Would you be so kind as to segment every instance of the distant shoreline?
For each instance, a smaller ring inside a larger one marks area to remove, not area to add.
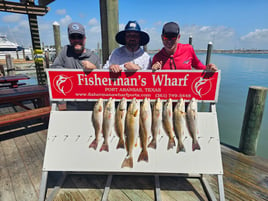
[[[230,54],[268,54],[268,50],[250,50],[242,49],[238,49],[236,50],[213,50],[212,53],[221,53],[225,54],[223,53]],[[149,55],[150,54],[154,54],[158,52],[160,50],[148,50]],[[197,53],[205,53],[208,51],[206,50],[198,50],[198,49],[194,51]]]

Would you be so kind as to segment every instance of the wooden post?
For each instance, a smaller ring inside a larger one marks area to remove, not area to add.
[[[206,60],[206,64],[207,66],[210,62],[211,55],[212,51],[212,45],[213,47],[212,42],[210,42],[208,43],[207,52]]]
[[[189,44],[192,45],[192,36],[190,34],[189,39]]]
[[[49,58],[49,51],[47,51],[49,50],[45,51],[45,61],[46,67],[48,70],[50,61]]]
[[[53,25],[54,36],[55,46],[56,52],[56,56],[58,56],[61,50],[61,46],[60,31],[60,26],[58,22],[54,22]]]
[[[7,54],[5,55],[6,59],[7,73],[8,76],[14,76],[15,74],[15,67],[14,69],[12,59],[10,54]]]
[[[148,52],[148,50],[147,45],[144,45],[143,48],[144,52]]]
[[[268,88],[256,86],[251,86],[249,88],[244,117],[241,134],[239,147],[241,152],[248,155],[256,155],[257,146],[260,129],[264,110],[265,102],[266,97]]]
[[[23,55],[23,59],[26,60],[25,52],[25,48],[22,49]]]
[[[5,72],[4,67],[1,63],[0,66],[0,77],[3,76],[5,76]]]
[[[97,46],[97,52],[100,59],[101,62],[102,60],[102,49],[100,48],[100,44],[98,41]]]
[[[19,53],[17,49],[16,51],[16,56],[18,60],[19,58]]]
[[[117,33],[119,29],[118,22],[118,0],[100,0],[100,7],[101,23],[102,43],[102,61],[103,65],[105,64],[108,59],[109,56],[113,50],[119,46],[115,40],[115,36]]]

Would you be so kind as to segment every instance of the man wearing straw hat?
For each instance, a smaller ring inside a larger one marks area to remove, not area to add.
[[[141,31],[139,24],[135,21],[129,21],[125,27],[123,31],[118,32],[115,38],[117,42],[124,46],[117,48],[112,52],[103,68],[105,69],[109,69],[113,72],[120,72],[123,70],[144,70],[150,68],[151,64],[151,59],[148,53],[144,52],[140,46],[146,45],[149,41],[149,35],[145,32]]]

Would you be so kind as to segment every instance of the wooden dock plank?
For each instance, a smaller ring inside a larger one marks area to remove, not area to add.
[[[102,175],[71,175],[71,178],[73,182],[74,182],[76,187],[83,195],[86,201],[87,200],[101,200],[102,195],[103,193],[103,189],[105,184],[106,176]],[[96,183],[93,182],[95,181],[99,181],[96,186]]]
[[[0,200],[11,201],[12,201],[16,200],[13,189],[11,178],[7,164],[8,160],[7,161],[5,155],[4,150],[5,148],[1,142],[0,143],[0,190],[1,188],[0,195]]]
[[[87,201],[83,196],[80,191],[78,191],[75,189],[67,189],[69,190],[64,190],[60,191],[58,195],[54,200],[55,201],[66,201],[64,200],[73,201]]]
[[[31,144],[31,148],[32,147],[34,152],[36,152],[36,155],[39,157],[43,158],[44,156],[45,151],[46,141],[41,138],[40,135],[41,132],[37,131],[39,132],[34,133],[30,135],[26,135],[26,137],[27,141]],[[46,135],[42,134],[45,138],[46,140]]]
[[[35,190],[29,177],[29,176],[26,171],[26,166],[25,168],[24,162],[13,139],[6,141],[2,141],[2,147],[4,147],[4,153],[6,157],[7,161],[7,167],[11,176],[11,181],[16,200],[17,201],[25,200],[30,201],[35,201],[38,199],[38,195]]]
[[[38,132],[6,140],[0,141],[0,200],[11,201],[30,200],[38,200],[38,189],[40,184],[43,156],[45,147],[47,130],[43,130]],[[224,175],[223,179],[224,183],[226,201],[231,200],[249,200],[268,201],[268,160],[258,157],[249,157],[226,147],[222,145],[222,154],[224,171]],[[113,201],[150,200],[154,200],[154,177],[148,176],[139,176],[117,175],[113,177],[110,191],[108,197],[109,201]],[[54,200],[63,201],[75,199],[88,200],[100,200],[106,183],[107,175],[93,175],[81,174],[79,175],[72,175],[68,176],[63,186],[57,194]],[[207,199],[198,179],[186,179],[184,178],[160,176],[161,197],[163,201],[168,201],[181,200],[181,198],[187,198],[187,200],[207,200]],[[216,176],[206,176],[207,179],[215,193],[216,198],[218,199],[218,188]],[[53,190],[49,184],[48,194]],[[52,182],[56,183],[56,178],[52,178]]]
[[[188,179],[180,177],[176,177],[166,176],[164,177],[160,177],[160,182],[161,192],[165,192],[168,196],[175,200],[207,200],[206,196],[203,190],[200,182],[199,179]],[[198,188],[196,190],[195,186],[196,187]]]
[[[121,190],[129,200],[146,200],[150,201],[155,199],[152,199],[154,192],[154,182],[151,178],[153,177],[147,176],[141,176],[123,175],[115,175],[117,176],[113,176],[113,180],[111,188],[112,190],[110,191],[113,191],[113,189],[121,189]],[[151,191],[151,197],[149,194],[148,196],[148,191]],[[143,191],[147,190],[147,192],[146,193]]]
[[[23,161],[24,161],[25,171],[27,172],[28,176],[32,183],[34,188],[37,195],[39,194],[40,180],[40,176],[42,172],[42,168],[43,164],[42,155],[39,148],[36,145],[36,140],[35,140],[37,136],[34,134],[25,135],[24,137],[16,138],[14,140],[19,151]]]
[[[264,159],[260,160],[261,159],[257,157],[247,156],[242,154],[226,148],[226,147],[222,146],[223,159],[224,175],[224,180],[225,188],[228,189],[234,186],[236,187],[230,191],[226,190],[226,196],[234,197],[235,199],[264,200],[268,200],[268,182],[264,180],[268,178],[267,171],[268,173],[268,165],[267,167],[268,160]]]

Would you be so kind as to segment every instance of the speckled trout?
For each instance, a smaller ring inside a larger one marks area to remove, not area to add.
[[[141,145],[142,150],[138,158],[138,162],[142,160],[148,162],[148,153],[147,148],[148,138],[151,134],[152,118],[152,113],[150,103],[150,99],[144,98],[143,102],[141,103],[140,112],[140,122],[139,133]]]
[[[177,153],[181,151],[185,152],[185,149],[182,140],[184,134],[185,120],[185,103],[183,99],[181,98],[177,103],[174,109],[173,120],[174,130],[177,140],[178,140],[177,151],[176,151]]]
[[[95,132],[95,138],[91,144],[90,144],[89,148],[92,148],[96,150],[98,145],[99,140],[101,135],[102,130],[103,118],[103,109],[104,111],[103,104],[103,100],[101,97],[95,104],[93,109],[92,116],[92,122]]]
[[[200,150],[200,146],[197,140],[197,122],[198,118],[197,113],[197,103],[195,99],[196,98],[192,98],[187,108],[186,118],[187,126],[189,133],[192,138],[192,149],[193,151],[198,150]]]
[[[168,150],[174,147],[175,145],[174,135],[173,128],[173,117],[172,104],[172,100],[170,97],[165,103],[163,109],[163,117],[162,121],[163,123],[163,127],[169,138],[168,144],[167,148]]]
[[[152,121],[152,132],[153,138],[149,145],[147,146],[156,149],[157,143],[157,137],[159,133],[160,135],[160,131],[162,123],[162,102],[159,97],[154,104],[153,108]]]
[[[125,132],[126,136],[126,143],[127,155],[122,164],[121,167],[128,167],[133,168],[133,150],[138,136],[139,128],[139,102],[135,99],[137,98],[133,98],[128,108],[128,110],[126,116],[126,128]]]
[[[101,151],[109,151],[109,142],[108,140],[112,133],[112,131],[114,127],[115,111],[114,100],[111,98],[109,98],[109,99],[105,106],[103,116],[103,131],[104,141],[100,150]]]
[[[127,109],[127,102],[125,98],[122,98],[119,103],[116,110],[115,121],[115,130],[117,134],[118,138],[119,136],[119,141],[117,145],[117,149],[120,148],[124,149],[125,147],[124,137],[125,129],[125,121]]]

